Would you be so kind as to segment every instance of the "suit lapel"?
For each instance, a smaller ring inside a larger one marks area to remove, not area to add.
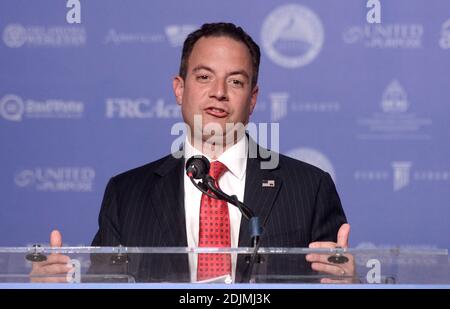
[[[184,162],[183,158],[179,159],[169,156],[166,160],[155,172],[162,178],[154,185],[154,189],[151,194],[151,199],[154,206],[156,214],[159,220],[161,229],[161,234],[164,239],[164,246],[178,246],[187,247],[187,241],[184,202],[184,189],[183,172]]]
[[[246,184],[244,196],[244,204],[254,211],[255,215],[259,217],[261,225],[264,225],[269,218],[273,206],[283,181],[271,172],[273,170],[262,169],[260,168],[261,158],[249,158],[247,161]],[[242,218],[240,227],[239,242],[239,247],[251,247],[251,240],[249,234],[249,222],[244,218]]]
[[[253,210],[255,215],[259,217],[261,226],[264,226],[269,218],[282,183],[282,179],[273,174],[272,170],[262,169],[260,165],[262,161],[258,155],[258,158],[248,158],[247,162],[246,183],[244,198],[245,205]],[[251,241],[249,233],[249,222],[243,217],[241,221],[238,247],[251,247]],[[237,259],[236,274],[236,282],[241,282],[244,278],[248,270],[248,265],[245,260],[245,256],[241,254]],[[264,233],[261,238],[264,239]]]

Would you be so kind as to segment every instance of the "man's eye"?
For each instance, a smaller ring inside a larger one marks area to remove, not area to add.
[[[238,87],[242,87],[244,84],[241,80],[233,79],[231,81],[232,85]]]
[[[210,78],[209,77],[208,75],[198,75],[197,78],[197,80],[202,81],[206,81]]]

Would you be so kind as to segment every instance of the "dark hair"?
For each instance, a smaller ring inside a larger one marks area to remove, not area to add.
[[[252,59],[253,76],[252,77],[252,88],[257,84],[260,60],[260,48],[254,41],[242,28],[237,26],[232,23],[204,23],[201,28],[189,34],[184,42],[179,70],[179,74],[184,80],[187,74],[188,60],[195,44],[201,37],[228,37],[245,44],[249,51]]]

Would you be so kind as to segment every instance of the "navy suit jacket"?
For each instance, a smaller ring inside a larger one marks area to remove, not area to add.
[[[260,164],[263,160],[259,154],[257,158],[248,158],[247,164],[244,203],[254,211],[264,225],[264,232],[260,240],[262,247],[307,247],[311,241],[336,241],[338,228],[347,221],[335,186],[329,174],[318,168],[301,161],[280,155],[278,167],[271,169],[261,169]],[[184,203],[184,158],[177,159],[170,155],[111,178],[106,188],[99,217],[99,229],[92,243],[93,246],[187,247],[187,242]],[[168,259],[161,256],[148,259],[138,258],[139,262],[128,266],[130,271],[143,281],[189,281],[189,270],[187,256],[181,255]],[[239,237],[239,247],[251,247],[251,242],[248,230],[248,221],[242,218]],[[291,274],[297,272],[285,262],[273,262],[270,266],[273,274],[285,271]],[[243,257],[239,257],[237,265],[237,279],[246,266]],[[266,180],[274,180],[274,187],[261,186]],[[304,268],[297,271],[303,272]]]

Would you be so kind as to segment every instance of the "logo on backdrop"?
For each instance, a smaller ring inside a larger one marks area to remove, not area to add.
[[[392,182],[392,188],[395,193],[406,188],[414,182],[419,182],[428,181],[437,182],[450,181],[450,169],[448,170],[415,169],[412,161],[401,160],[403,161],[393,161],[390,163],[391,169],[387,167],[382,169],[360,170],[356,170],[354,173],[354,179],[359,182]]]
[[[387,87],[383,93],[382,98],[381,105],[383,112],[387,113],[406,112],[408,109],[409,105],[406,92],[397,80],[393,80]]]
[[[394,191],[397,191],[407,186],[410,182],[410,174],[411,162],[392,162],[393,176],[393,183]]]
[[[24,169],[18,172],[14,176],[14,182],[17,187],[22,188],[30,188],[37,191],[58,192],[89,192],[93,191],[93,187],[95,176],[95,170],[91,167],[34,167],[36,168]]]
[[[424,30],[424,26],[421,24],[388,24],[385,23],[381,24],[368,24],[351,26],[344,31],[342,35],[344,42],[348,44],[361,44],[367,48],[378,48],[382,49],[397,48],[408,49],[421,48]]]
[[[156,118],[160,119],[179,118],[181,117],[181,108],[176,104],[167,104],[162,98],[152,101],[146,98],[139,98],[135,99],[127,98],[106,98],[106,118],[118,118],[139,119]]]
[[[84,103],[77,101],[65,101],[58,99],[50,99],[42,100],[28,99],[24,100],[20,97],[14,94],[8,94],[0,99],[0,117],[12,121],[21,121],[25,118],[80,118],[83,116],[84,108]]]
[[[189,34],[194,31],[199,27],[195,25],[186,24],[180,25],[172,24],[174,25],[168,25],[165,29],[165,33],[172,47],[180,47],[183,45],[184,41]]]
[[[5,45],[11,48],[18,48],[23,46],[36,47],[78,47],[86,45],[86,29],[80,26],[57,26],[53,27],[35,26],[24,26],[20,24],[8,24],[3,30],[3,41]]]
[[[449,49],[450,47],[450,18],[443,23],[441,31],[441,36],[439,42],[440,47],[443,49]]]
[[[286,153],[287,156],[300,160],[315,166],[329,173],[334,181],[336,181],[336,174],[332,164],[330,160],[322,153],[316,149],[303,147],[299,147],[301,148],[296,148],[291,150]]]
[[[182,46],[188,34],[197,29],[197,25],[185,24],[180,25],[178,24],[167,25],[164,29],[164,33],[160,32],[151,33],[145,32],[129,32],[119,31],[115,29],[109,29],[104,39],[104,44],[112,44],[116,45],[129,44],[153,44],[162,43],[166,41],[173,47],[178,47]]]
[[[324,40],[324,29],[318,16],[311,10],[304,6],[296,4],[289,4],[277,8],[266,17],[263,23],[261,33],[261,40],[262,46],[267,55],[273,62],[282,67],[291,69],[301,67],[308,64],[316,58],[322,47]]]
[[[287,115],[288,102],[289,94],[287,93],[271,93],[270,95],[271,107],[271,120],[275,122],[275,121],[279,121]]]
[[[263,100],[259,101],[256,107],[259,108],[257,111],[264,111],[268,105],[269,107],[270,116],[272,122],[277,122],[281,120],[290,114],[299,112],[304,113],[323,113],[336,112],[340,111],[340,103],[333,101],[296,101],[290,97],[290,93],[286,92],[273,92],[269,94],[268,102]]]
[[[146,44],[159,43],[164,41],[164,35],[160,33],[148,33],[126,32],[121,32],[114,29],[109,29],[109,30],[105,37],[104,42],[106,44],[113,44],[117,45],[124,44]]]
[[[15,95],[9,94],[11,95],[5,95],[0,101],[0,116],[4,118],[5,119],[13,121],[18,121],[22,120],[22,118],[24,111],[24,104],[21,98]]]
[[[381,112],[375,113],[368,117],[357,118],[357,124],[362,127],[366,128],[365,132],[357,135],[357,139],[368,140],[394,140],[419,140],[430,139],[430,135],[425,132],[425,128],[432,124],[432,120],[427,118],[419,118],[414,112],[409,112],[411,105],[404,87],[400,84],[398,80],[394,79],[386,87],[382,95],[380,103]]]

